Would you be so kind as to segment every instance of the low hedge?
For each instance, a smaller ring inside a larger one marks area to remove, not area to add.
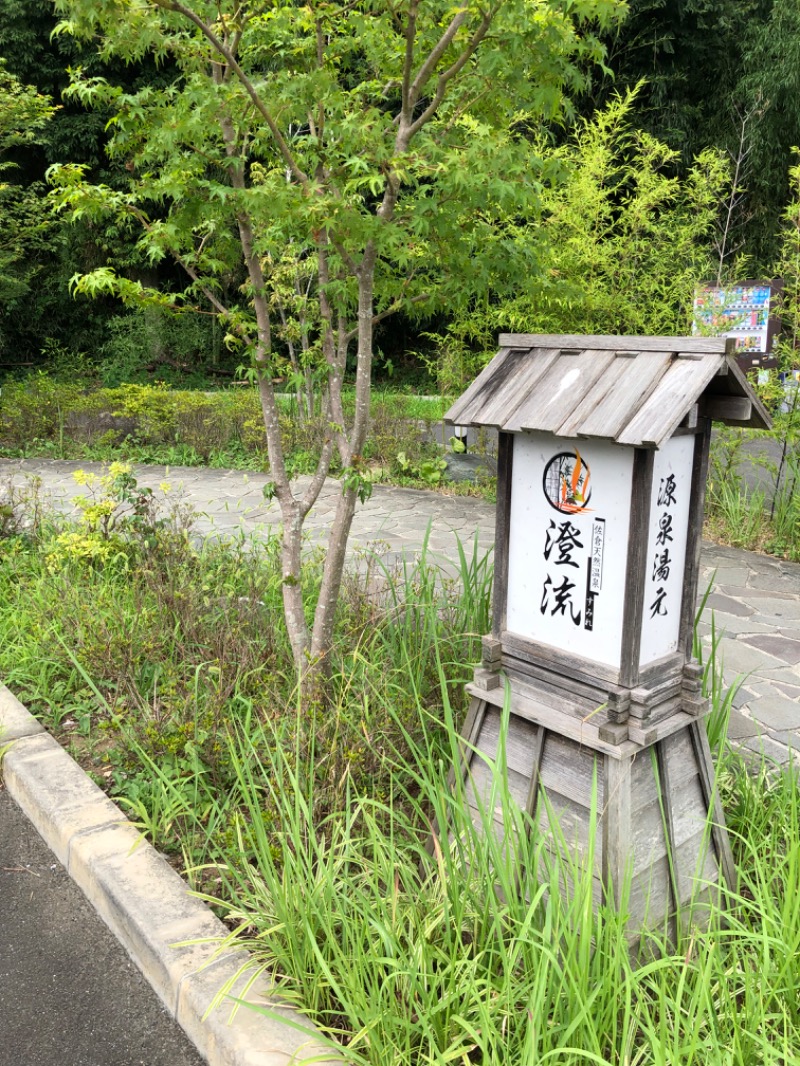
[[[117,443],[126,438],[148,445],[187,445],[205,459],[214,451],[227,450],[234,442],[256,453],[264,449],[264,431],[257,391],[246,387],[211,393],[171,389],[164,386],[126,384],[115,388],[88,389],[54,381],[44,373],[20,383],[5,384],[0,399],[0,443],[8,449],[23,449],[33,441],[53,441],[65,436],[83,444]]]

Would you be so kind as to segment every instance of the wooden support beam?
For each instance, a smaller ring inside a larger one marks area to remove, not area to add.
[[[705,400],[705,415],[712,420],[726,422],[730,421],[737,422],[749,422],[752,416],[753,406],[750,398],[735,396],[711,396]]]

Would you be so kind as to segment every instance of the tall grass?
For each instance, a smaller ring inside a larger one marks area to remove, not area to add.
[[[363,1066],[590,1064],[613,1066],[782,1066],[798,1062],[800,1035],[800,796],[796,775],[746,766],[724,741],[724,701],[713,639],[705,672],[717,713],[718,777],[739,874],[705,929],[689,929],[677,945],[646,933],[634,966],[622,908],[593,907],[591,864],[581,865],[565,849],[554,859],[534,824],[516,806],[507,788],[503,734],[493,768],[493,789],[473,820],[467,815],[461,779],[449,775],[459,759],[463,685],[488,623],[491,565],[473,548],[461,548],[453,568],[437,567],[430,551],[394,570],[371,557],[349,577],[340,617],[328,709],[311,719],[297,711],[287,649],[271,636],[280,596],[280,575],[268,550],[144,557],[126,571],[47,568],[45,529],[34,538],[16,534],[4,542],[0,563],[0,671],[127,805],[148,833],[185,857],[192,881],[223,912],[254,953],[255,965],[275,969],[280,990],[319,1024],[347,1062]]]
[[[706,926],[686,930],[676,945],[654,931],[644,932],[634,964],[624,908],[593,907],[591,860],[582,865],[563,847],[554,859],[539,831],[510,796],[506,782],[503,728],[490,796],[476,816],[469,817],[460,777],[448,773],[459,761],[458,720],[448,698],[447,671],[437,657],[442,715],[433,717],[417,697],[414,728],[398,722],[402,745],[385,756],[391,775],[383,792],[344,787],[338,807],[319,816],[317,763],[326,753],[287,744],[285,730],[271,721],[255,735],[234,731],[229,738],[231,764],[236,767],[236,843],[218,860],[229,916],[260,966],[277,973],[281,991],[320,1025],[346,1061],[363,1066],[472,1063],[524,1066],[533,1063],[681,1066],[746,1066],[796,1063],[800,1052],[800,803],[796,775],[749,769],[723,740],[728,705],[713,641],[705,668],[719,746],[719,786],[725,800],[739,873],[738,884],[726,887]],[[403,583],[393,593],[398,615],[393,637],[411,677],[419,643],[433,638],[425,625],[435,626],[434,585],[422,585],[423,618],[403,610],[411,590]],[[382,713],[391,720],[397,714],[386,688]],[[264,825],[265,808],[275,820]]]
[[[304,1009],[342,1050],[344,1061],[360,1064],[474,1063],[523,1064],[544,1062],[615,1064],[794,1064],[800,1048],[800,808],[794,776],[749,775],[728,750],[722,758],[720,781],[726,796],[740,876],[704,929],[695,929],[672,949],[656,932],[646,935],[638,954],[644,965],[633,965],[623,910],[593,909],[591,863],[580,865],[566,853],[545,863],[544,839],[507,793],[501,742],[492,794],[474,823],[468,814],[459,779],[450,784],[447,770],[458,756],[456,723],[445,700],[446,745],[420,706],[421,729],[393,764],[389,799],[346,788],[340,808],[315,818],[317,780],[305,752],[288,745],[273,723],[256,736],[231,735],[231,760],[237,768],[237,841],[219,864],[229,915],[260,966],[276,971],[283,995]],[[279,822],[266,830],[261,815],[268,806]],[[431,826],[448,826],[431,849]],[[567,899],[559,889],[566,882],[573,887]]]

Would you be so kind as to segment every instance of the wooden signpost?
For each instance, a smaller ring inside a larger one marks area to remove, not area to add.
[[[676,914],[697,916],[722,876],[733,882],[732,860],[721,808],[713,788],[713,768],[702,716],[708,711],[692,646],[711,421],[766,428],[771,421],[732,357],[733,342],[715,338],[502,335],[498,354],[448,412],[445,419],[463,426],[497,428],[499,439],[493,626],[472,684],[464,771],[470,803],[488,797],[492,776],[477,752],[495,757],[507,684],[511,706],[505,754],[510,792],[553,841],[562,840],[579,855],[587,852],[594,789],[598,818],[595,848],[595,899],[619,902],[627,877],[631,936],[645,926],[675,929]]]

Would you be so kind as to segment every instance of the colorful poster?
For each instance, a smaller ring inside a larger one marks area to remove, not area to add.
[[[702,326],[716,334],[733,338],[738,351],[745,352],[767,353],[769,349],[770,306],[772,289],[770,282],[749,282],[726,287],[703,285],[697,291],[694,302],[695,332]]]

